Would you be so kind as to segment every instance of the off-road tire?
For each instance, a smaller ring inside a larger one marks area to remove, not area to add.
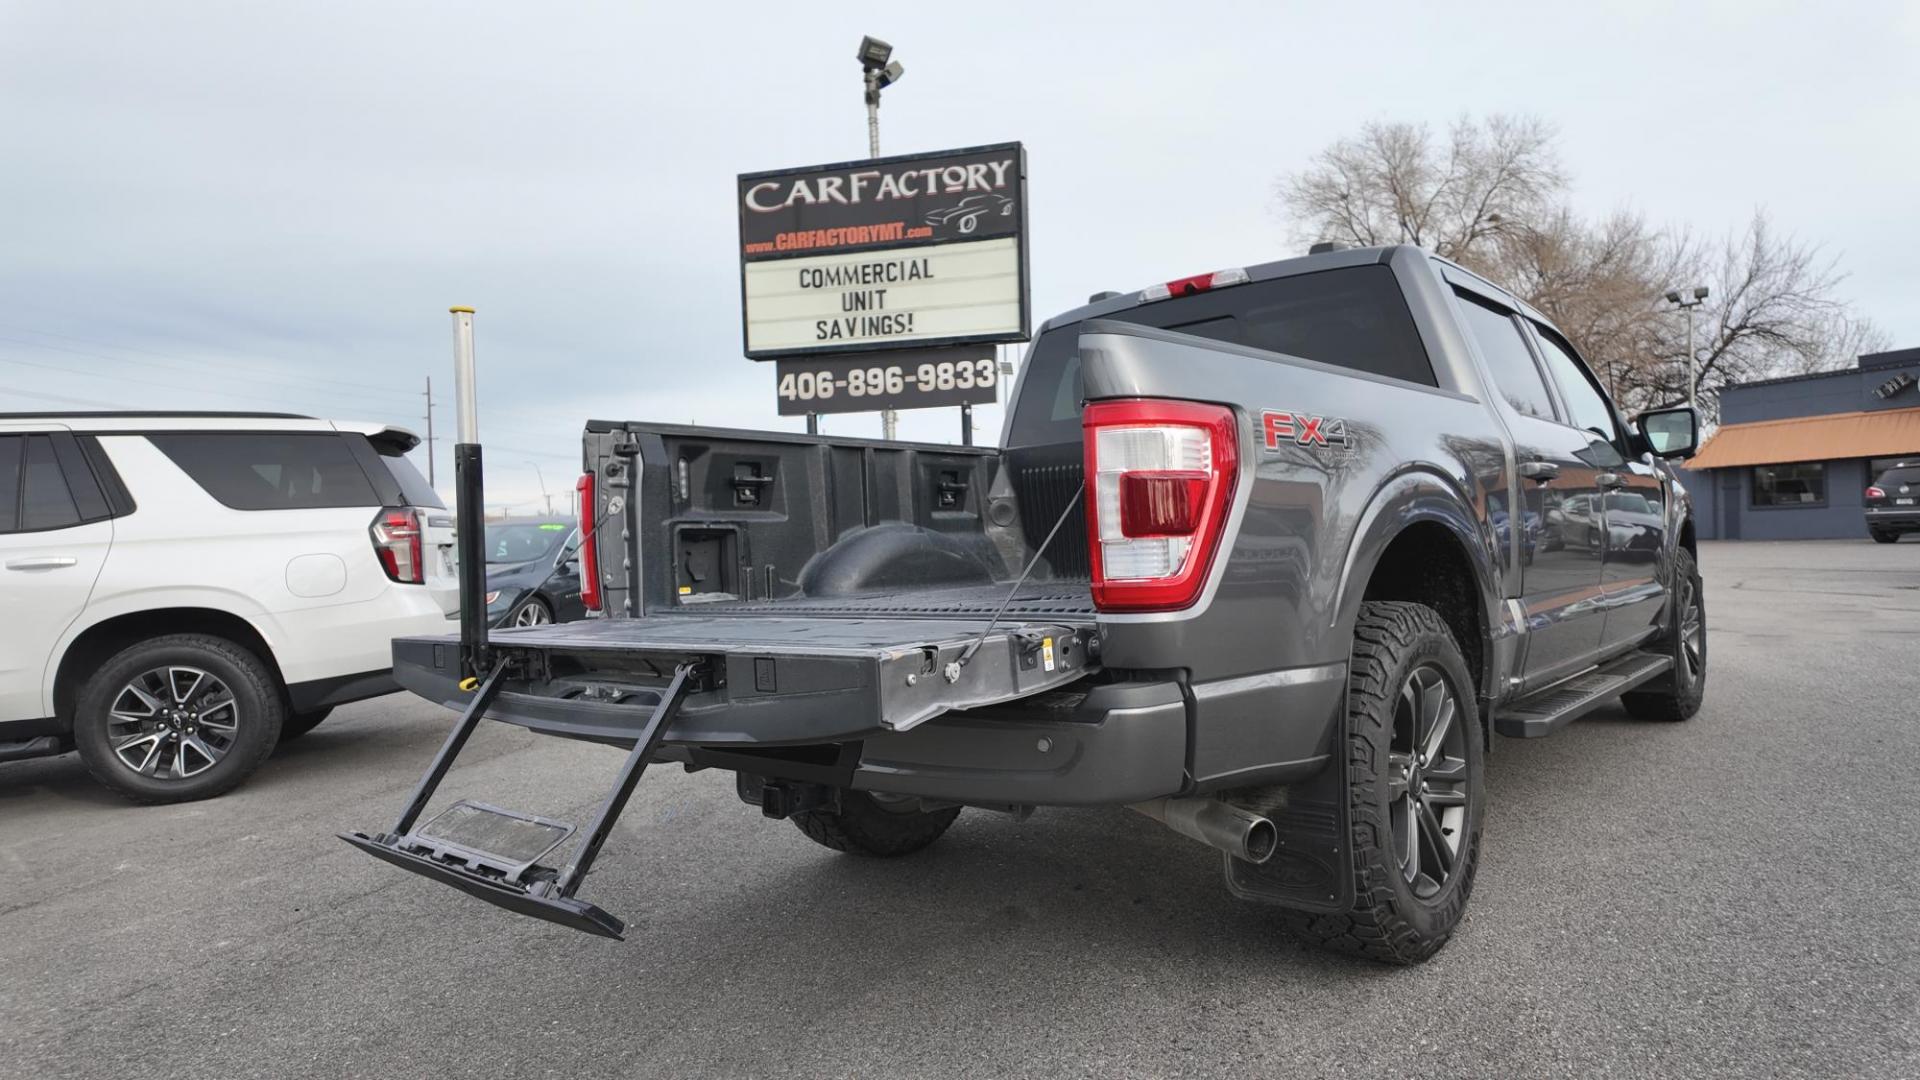
[[[899,857],[918,851],[932,844],[951,826],[962,808],[956,806],[934,811],[894,809],[883,805],[867,792],[842,789],[839,793],[839,808],[810,810],[794,814],[791,820],[809,839],[836,851],[871,857]]]
[[[77,694],[73,736],[78,753],[95,780],[138,804],[174,803],[214,797],[232,789],[258,768],[276,746],[286,713],[282,691],[272,670],[255,653],[226,639],[206,634],[171,634],[129,645],[102,664]],[[197,667],[218,677],[231,692],[240,714],[233,746],[210,768],[186,779],[161,779],[137,774],[114,755],[108,737],[109,712],[124,686],[140,673],[169,664]]]
[[[1691,718],[1702,705],[1706,684],[1708,651],[1703,587],[1695,559],[1690,551],[1679,547],[1674,558],[1673,575],[1675,603],[1670,604],[1667,628],[1651,649],[1673,659],[1673,670],[1643,687],[1622,695],[1622,704],[1630,716],[1645,721],[1678,722]],[[1690,583],[1694,602],[1698,606],[1700,621],[1698,673],[1691,676],[1683,641],[1681,599],[1683,582]]]
[[[1875,542],[1883,544],[1890,544],[1898,542],[1900,534],[1895,531],[1877,529],[1870,529],[1870,535]]]
[[[328,718],[333,710],[330,705],[307,711],[290,711],[286,714],[281,727],[279,742],[283,743],[299,738]]]
[[[1485,741],[1470,671],[1449,628],[1432,608],[1412,602],[1366,601],[1356,627],[1349,675],[1346,759],[1351,870],[1354,876],[1354,903],[1345,913],[1283,912],[1282,919],[1294,935],[1327,949],[1392,964],[1409,965],[1426,959],[1443,946],[1457,927],[1471,893],[1479,856],[1484,805],[1483,758]],[[1415,896],[1396,853],[1389,815],[1389,758],[1397,699],[1413,672],[1425,664],[1437,668],[1453,692],[1466,764],[1467,789],[1464,836],[1451,873],[1432,897]]]

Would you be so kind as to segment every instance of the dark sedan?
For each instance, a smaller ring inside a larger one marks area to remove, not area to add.
[[[583,618],[578,561],[579,533],[573,521],[556,519],[509,519],[486,524],[487,608],[491,626],[528,626]]]

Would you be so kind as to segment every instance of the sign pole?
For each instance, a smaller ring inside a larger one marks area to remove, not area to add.
[[[482,455],[478,437],[472,307],[456,306],[449,309],[453,317],[457,442],[455,447],[457,556],[460,605],[461,641],[465,674],[477,678],[487,672],[489,644],[485,605],[484,489]]]
[[[865,69],[865,99],[868,121],[869,145],[869,159],[880,158],[880,143],[878,114],[881,88],[880,80],[882,69],[868,64]],[[882,439],[888,441],[896,440],[898,411],[890,407],[882,410]]]

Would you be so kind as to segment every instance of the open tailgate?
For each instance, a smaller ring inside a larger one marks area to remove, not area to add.
[[[1092,618],[994,618],[989,614],[823,616],[765,610],[572,623],[497,632],[492,638],[492,668],[483,682],[459,679],[459,641],[452,637],[396,640],[395,671],[403,685],[465,711],[391,829],[343,834],[342,839],[381,860],[513,911],[606,937],[622,937],[623,921],[574,895],[644,771],[665,742],[730,747],[843,741],[909,729],[943,713],[1031,696],[1083,677],[1096,667]],[[570,851],[573,825],[464,800],[421,824],[426,804],[483,717],[630,748],[612,787]]]

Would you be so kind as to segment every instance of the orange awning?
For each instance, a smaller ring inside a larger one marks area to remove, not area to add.
[[[1920,408],[1819,415],[1768,421],[1724,425],[1710,437],[1698,454],[1684,465],[1690,470],[1840,459],[1920,455]]]

